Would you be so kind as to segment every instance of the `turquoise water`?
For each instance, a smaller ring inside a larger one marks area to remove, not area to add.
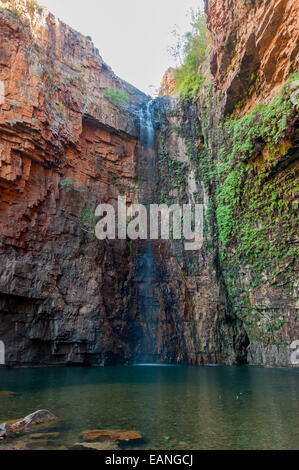
[[[0,396],[0,423],[6,420],[20,418],[38,409],[49,409],[60,418],[60,422],[45,428],[41,432],[59,432],[58,436],[48,442],[39,441],[38,448],[57,448],[61,446],[70,446],[79,441],[81,432],[90,429],[122,429],[139,431],[146,439],[138,448],[159,449],[299,449],[299,370],[279,369],[268,369],[256,367],[189,367],[179,366],[161,367],[144,365],[136,367],[22,369],[0,370],[0,391],[18,392],[14,397]]]

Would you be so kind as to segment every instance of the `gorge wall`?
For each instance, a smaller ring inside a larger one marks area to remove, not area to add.
[[[297,355],[299,327],[298,318],[298,204],[297,193],[299,147],[298,122],[299,54],[298,1],[220,1],[208,0],[205,6],[211,37],[211,52],[210,67],[212,88],[206,87],[197,105],[197,114],[201,124],[202,143],[206,148],[205,157],[211,164],[211,174],[206,176],[209,187],[217,186],[213,199],[213,210],[217,225],[219,262],[226,287],[227,296],[236,316],[242,320],[249,338],[248,359],[249,364],[280,365],[299,364]]]
[[[134,112],[137,106],[148,98],[143,94],[118,78],[104,62],[90,40],[58,21],[47,10],[28,9],[24,1],[4,4],[8,9],[0,8],[0,81],[3,85],[5,99],[0,111],[0,162],[1,212],[0,336],[6,345],[6,364],[111,363],[124,362],[128,355],[129,345],[127,340],[131,297],[134,291],[132,281],[134,265],[128,244],[120,241],[99,243],[93,233],[94,208],[101,202],[115,203],[121,187],[129,202],[136,200],[136,163],[139,132]],[[103,96],[106,88],[124,89],[130,98],[130,109],[120,109]]]
[[[278,365],[298,364],[297,355],[299,326],[298,321],[298,205],[296,183],[298,176],[298,89],[299,85],[298,64],[299,37],[298,22],[298,2],[284,0],[278,1],[218,1],[208,0],[205,5],[211,37],[209,71],[200,98],[196,104],[196,111],[200,126],[200,140],[202,148],[198,155],[199,162],[198,169],[211,197],[210,204],[210,221],[216,225],[212,235],[216,241],[219,265],[224,281],[227,299],[236,317],[241,319],[250,341],[247,360],[251,364]]]
[[[296,102],[298,59],[298,2],[283,1],[206,0],[208,26],[211,32],[210,61],[205,64],[205,80],[199,100],[194,104],[181,102],[178,96],[162,96],[149,104],[150,98],[117,77],[103,61],[91,40],[71,29],[33,1],[9,0],[0,9],[0,102],[0,338],[6,345],[6,365],[115,364],[142,360],[187,364],[225,363],[238,364],[291,365],[293,342],[299,339],[296,273],[296,204],[294,184],[296,176],[298,149]],[[191,204],[203,203],[205,212],[204,243],[200,251],[186,252],[182,242],[158,240],[147,246],[143,241],[118,240],[101,242],[94,237],[94,209],[100,202],[116,205],[118,195],[126,195],[128,203],[146,202]],[[151,114],[156,137],[151,150],[142,139],[147,108]],[[164,80],[161,95],[174,95],[174,73],[170,69]],[[128,95],[130,103],[117,104],[105,91],[118,88]]]

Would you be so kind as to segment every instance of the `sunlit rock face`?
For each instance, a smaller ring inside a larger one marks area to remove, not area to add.
[[[292,72],[298,71],[299,65],[298,49],[299,45],[298,18],[298,0],[206,0],[205,5],[209,29],[211,33],[211,72],[217,88],[226,94],[225,114],[231,114],[238,103],[243,113],[247,113],[257,104],[261,102],[270,102],[277,94]]]
[[[162,79],[161,86],[159,92],[159,96],[172,96],[176,94],[176,82],[175,69],[171,67],[165,72],[165,73]]]

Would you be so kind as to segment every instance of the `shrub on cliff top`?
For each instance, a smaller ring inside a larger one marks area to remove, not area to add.
[[[180,94],[182,99],[186,99],[195,101],[197,98],[203,82],[203,76],[200,72],[200,68],[206,59],[208,42],[209,41],[205,15],[199,8],[197,11],[191,10],[192,19],[191,24],[192,30],[181,36],[175,29],[173,33],[177,43],[170,49],[170,53],[175,59],[179,65],[176,69],[177,90]]]
[[[41,15],[43,11],[43,7],[39,5],[37,1],[35,0],[26,0],[26,7],[29,13],[33,16],[37,13],[37,14]]]
[[[39,3],[35,0],[25,0],[24,4],[21,3],[16,0],[6,0],[6,1],[2,3],[6,3],[9,9],[16,17],[21,17],[24,13],[28,12],[32,17],[36,14],[41,15],[43,12],[44,8],[38,4]]]

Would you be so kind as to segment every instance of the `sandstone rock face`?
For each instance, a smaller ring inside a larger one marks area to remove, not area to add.
[[[98,203],[114,203],[120,193],[127,196],[128,202],[136,201],[135,172],[139,131],[135,113],[137,105],[148,99],[145,95],[119,79],[103,61],[91,41],[60,22],[45,10],[32,16],[27,10],[19,15],[7,9],[0,8],[0,82],[3,86],[5,99],[0,108],[0,220],[1,234],[0,255],[1,259],[0,280],[0,338],[5,344],[6,365],[24,364],[93,363],[99,364],[125,362],[129,347],[125,338],[128,326],[134,267],[133,257],[126,242],[98,242],[93,235],[93,212]],[[126,92],[131,102],[126,108],[116,106],[103,96],[106,88],[117,88]],[[17,2],[18,8],[25,2]]]
[[[214,86],[212,92],[204,87],[197,105],[197,113],[200,124],[200,139],[206,150],[202,150],[199,165],[201,175],[205,172],[201,160],[218,176],[206,176],[208,191],[213,199],[214,209],[212,217],[217,221],[219,265],[230,305],[237,316],[243,319],[246,331],[249,336],[248,360],[250,364],[297,366],[296,346],[299,334],[298,313],[298,289],[296,251],[296,212],[295,187],[298,174],[298,94],[299,81],[294,72],[298,71],[298,1],[253,1],[207,0],[205,7],[212,40],[211,49],[210,79]],[[223,170],[224,165],[228,165],[229,170]]]
[[[176,317],[172,324],[181,325],[179,338],[181,357],[186,350],[190,363],[221,362],[240,363],[245,356],[250,364],[297,366],[297,341],[299,332],[296,269],[296,244],[295,183],[298,170],[298,140],[295,97],[299,82],[292,74],[298,67],[298,2],[279,1],[275,2],[208,0],[206,4],[207,19],[212,39],[210,73],[205,72],[206,81],[196,106],[195,117],[192,105],[185,105],[176,100],[161,100],[159,104],[160,132],[158,192],[163,198],[168,197],[169,203],[203,202],[205,209],[205,241],[202,249],[191,255],[186,254],[179,243],[165,244],[156,251],[161,254],[159,264],[162,274],[160,279],[162,304],[171,306],[168,313]],[[170,340],[179,336],[171,331],[172,322],[167,322],[169,334],[168,341],[176,351],[176,343]],[[167,72],[163,84],[168,81]]]
[[[175,71],[171,66],[165,73],[162,79],[161,85],[159,93],[159,96],[172,96],[176,94],[176,82]]]
[[[214,78],[218,89],[226,94],[225,114],[231,114],[237,106],[243,114],[252,109],[257,103],[270,101],[276,95],[291,73],[299,69],[299,58],[298,53],[299,45],[298,14],[299,4],[298,0],[206,0],[205,8],[212,40],[211,51],[211,73]]]
[[[170,240],[148,240],[137,243],[136,250],[136,268],[135,277],[136,285],[134,322],[130,326],[133,360],[138,363],[213,364],[217,363],[230,364],[240,364],[246,360],[247,337],[241,323],[232,316],[228,307],[221,280],[218,275],[213,253],[209,253],[206,240],[201,248],[190,252],[186,251],[182,240],[172,241],[170,233]],[[196,167],[188,152],[188,139],[193,139],[192,122],[196,121],[196,114],[184,110],[177,98],[164,97],[150,103],[144,119],[146,137],[151,134],[151,124],[147,122],[150,115],[156,131],[156,144],[153,150],[147,137],[138,159],[139,193],[139,202],[144,203],[165,204],[169,207],[173,204],[190,204],[194,207],[194,202],[203,203],[208,210],[208,197],[202,185],[195,182]]]
[[[215,251],[210,250],[208,236],[204,233],[203,246],[193,251],[186,251],[183,241],[164,241],[155,243],[155,254],[159,271],[157,286],[160,307],[157,350],[164,362],[199,365],[204,364],[240,364],[246,361],[247,336],[241,322],[236,321],[230,311],[218,266],[215,260]],[[209,205],[209,195],[204,186],[203,182],[198,179],[196,164],[187,142],[197,142],[192,128],[197,119],[192,107],[185,106],[176,98],[165,97],[156,101],[156,112],[159,117],[159,138],[157,157],[157,181],[156,192],[157,202],[162,201],[170,206],[174,204],[189,204],[193,207],[195,203],[203,205],[205,220]]]

